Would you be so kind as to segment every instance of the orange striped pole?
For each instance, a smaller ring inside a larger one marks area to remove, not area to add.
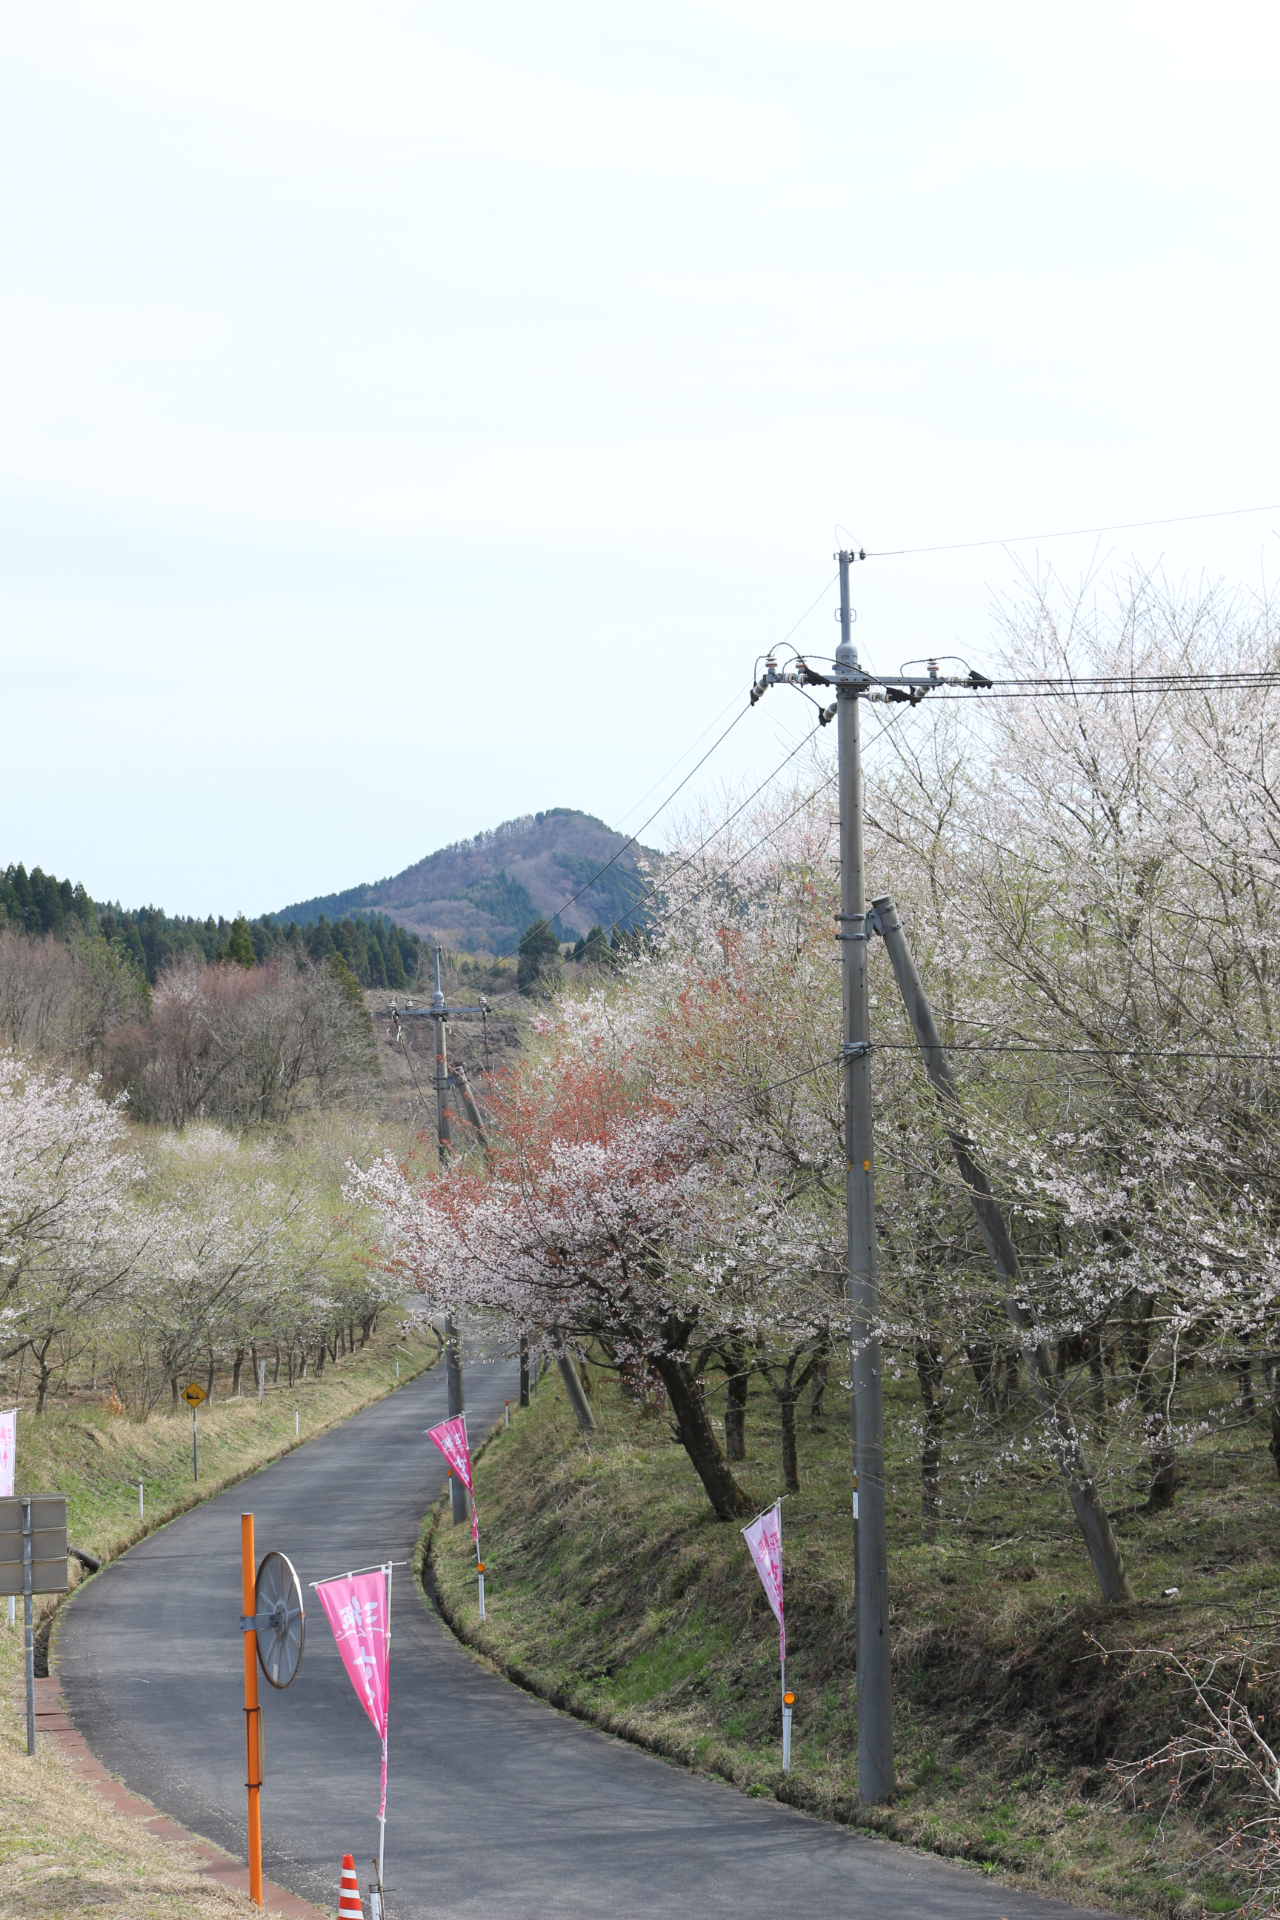
[[[260,1908],[263,1904],[260,1797],[262,1742],[261,1714],[258,1700],[257,1651],[256,1631],[244,1631],[242,1635],[244,1651],[246,1736],[248,1807],[248,1860],[251,1898]],[[243,1513],[241,1517],[242,1531],[242,1611],[246,1618],[254,1616],[256,1564],[253,1513]]]

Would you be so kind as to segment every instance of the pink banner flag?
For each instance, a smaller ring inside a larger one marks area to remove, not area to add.
[[[333,1629],[343,1663],[373,1725],[382,1737],[381,1793],[379,1819],[385,1819],[387,1766],[387,1736],[389,1709],[389,1599],[387,1569],[380,1568],[372,1572],[344,1576],[315,1584],[315,1590]]]
[[[772,1509],[762,1514],[742,1531],[780,1629],[780,1659],[785,1660],[786,1654],[781,1544],[781,1500]]]
[[[429,1430],[427,1436],[443,1454],[472,1497],[472,1536],[478,1547],[478,1523],[472,1483],[472,1467],[464,1415],[459,1415]]]
[[[0,1497],[12,1497],[14,1492],[16,1453],[16,1407],[0,1413]]]

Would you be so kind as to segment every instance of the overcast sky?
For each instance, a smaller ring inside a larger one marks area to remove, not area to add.
[[[133,905],[248,914],[395,871],[439,845],[525,811],[566,804],[636,827],[641,796],[749,682],[753,661],[823,596],[796,640],[830,652],[834,528],[870,548],[912,547],[1280,502],[1275,73],[1280,21],[1275,5],[898,6],[720,3],[481,5],[23,5],[0,4],[0,864],[21,858]],[[1038,553],[1021,546],[871,562],[856,575],[859,646],[881,668],[933,649],[989,657],[992,601]],[[1066,576],[1138,562],[1256,585],[1280,566],[1274,512],[1040,546]],[[755,781],[779,759],[801,716],[771,695],[696,780]]]

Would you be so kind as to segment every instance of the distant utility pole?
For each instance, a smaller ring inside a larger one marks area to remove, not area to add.
[[[837,921],[842,963],[847,1285],[851,1314],[853,1401],[853,1511],[855,1538],[856,1677],[859,1797],[866,1805],[886,1799],[894,1786],[881,1355],[876,1238],[867,947],[869,934],[864,875],[860,703],[863,699],[917,703],[932,686],[988,684],[980,676],[943,680],[932,661],[928,676],[873,676],[860,666],[851,638],[849,565],[865,554],[842,549],[839,554],[841,640],[831,673],[818,673],[801,658],[783,671],[771,655],[751,695],[753,705],[772,684],[835,687],[836,701],[821,715],[822,725],[837,720],[841,903]]]
[[[429,1017],[435,1024],[435,1040],[438,1155],[442,1173],[447,1167],[452,1147],[452,1113],[448,1103],[450,1086],[455,1085],[482,1144],[486,1144],[478,1109],[463,1071],[451,1076],[448,1066],[446,1024],[451,1015],[488,1014],[487,1001],[475,1007],[448,1007],[442,985],[440,947],[435,946],[435,987],[430,1008],[392,1007],[392,1017],[396,1021]],[[450,1419],[465,1413],[465,1391],[459,1330],[451,1310],[445,1313],[447,1408]],[[459,1524],[470,1519],[470,1497],[458,1474],[450,1475],[453,1524]]]

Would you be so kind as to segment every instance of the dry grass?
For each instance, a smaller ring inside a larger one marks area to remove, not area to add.
[[[582,1442],[558,1385],[547,1379],[509,1433],[498,1432],[477,1467],[488,1619],[480,1630],[467,1530],[435,1528],[429,1547],[438,1600],[462,1636],[512,1677],[566,1709],[741,1788],[980,1864],[986,1872],[1084,1904],[1189,1920],[1239,1904],[1212,1850],[1232,1810],[1222,1799],[1158,1824],[1158,1806],[1125,1813],[1112,1794],[1105,1760],[1146,1752],[1182,1724],[1186,1706],[1155,1663],[1099,1656],[1088,1634],[1114,1646],[1180,1645],[1272,1630],[1256,1613],[1260,1585],[1270,1582],[1276,1496],[1263,1470],[1228,1487],[1189,1487],[1172,1514],[1126,1517],[1125,1540],[1140,1600],[1120,1612],[1103,1612],[1058,1487],[1034,1476],[1002,1493],[1017,1530],[955,1524],[939,1543],[922,1542],[915,1484],[902,1474],[891,1509],[891,1616],[894,1632],[898,1794],[888,1808],[859,1808],[847,1444],[843,1420],[804,1437],[804,1489],[784,1506],[789,1682],[798,1692],[792,1774],[782,1776],[776,1629],[736,1528],[718,1525],[664,1418],[644,1418],[606,1383],[595,1389],[600,1435]],[[754,1413],[747,1481],[762,1506],[776,1496],[776,1451],[763,1408]],[[911,1408],[906,1392],[890,1411],[891,1459],[909,1460]]]
[[[406,1337],[390,1325],[365,1348],[328,1366],[318,1382],[268,1389],[261,1409],[255,1396],[215,1403],[201,1413],[200,1482],[191,1481],[191,1416],[162,1413],[137,1422],[94,1401],[41,1415],[19,1414],[17,1489],[66,1491],[70,1540],[101,1558],[112,1558],[147,1532],[392,1390],[398,1353],[402,1383],[423,1370],[436,1356],[433,1341]],[[21,1601],[15,1630],[0,1624],[0,1920],[8,1916],[127,1915],[133,1920],[180,1914],[208,1920],[258,1912],[249,1901],[199,1874],[197,1860],[116,1811],[88,1784],[80,1781],[57,1746],[39,1740],[35,1759],[26,1756],[23,1699]],[[36,1602],[42,1648],[58,1602],[48,1598]],[[137,1481],[142,1476],[146,1487],[146,1521],[138,1520]],[[84,1576],[73,1561],[72,1582]]]
[[[131,1920],[168,1920],[169,1916],[195,1916],[197,1920],[230,1920],[233,1915],[258,1912],[246,1898],[200,1876],[195,1860],[111,1808],[93,1788],[77,1779],[65,1757],[52,1745],[40,1744],[34,1760],[25,1752],[25,1727],[15,1707],[21,1696],[21,1633],[0,1629],[0,1662],[4,1704],[0,1719],[0,1916],[99,1915],[128,1915]]]

